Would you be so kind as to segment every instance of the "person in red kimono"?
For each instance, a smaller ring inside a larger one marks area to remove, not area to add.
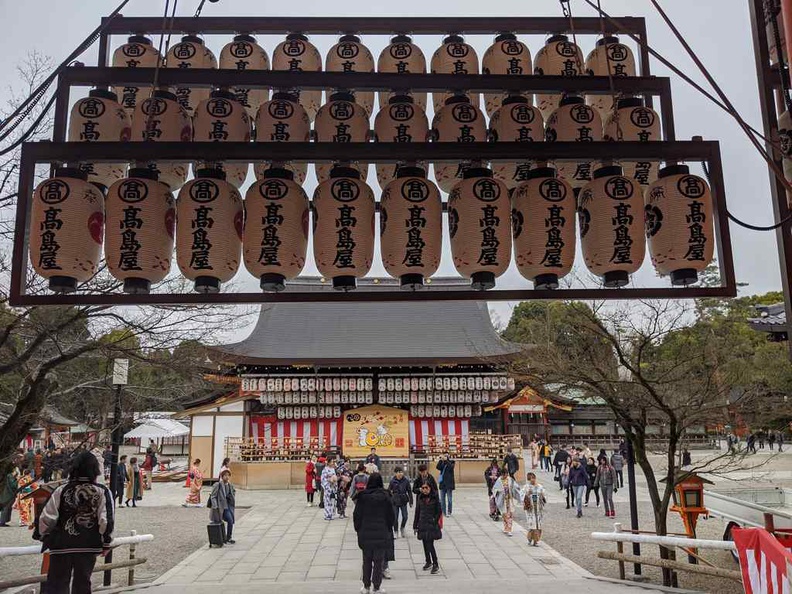
[[[316,475],[316,470],[315,465],[318,458],[313,454],[310,459],[306,462],[305,471],[305,489],[307,500],[307,507],[312,507],[314,499]]]

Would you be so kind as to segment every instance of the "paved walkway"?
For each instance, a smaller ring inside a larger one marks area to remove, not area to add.
[[[292,594],[324,592],[329,594],[360,591],[361,556],[351,518],[324,522],[321,509],[305,507],[302,491],[272,491],[257,497],[259,504],[254,506],[235,527],[236,544],[217,549],[202,548],[158,579],[153,591],[159,594],[182,592],[188,587],[192,593],[215,592],[218,586],[230,587],[239,592],[270,591],[277,583],[278,591]],[[488,519],[485,491],[475,488],[463,488],[455,491],[454,514],[446,519],[443,539],[436,544],[442,573],[433,576],[422,570],[424,559],[421,544],[409,530],[407,538],[396,540],[396,561],[391,563],[392,580],[382,583],[389,592],[417,592],[426,587],[434,594],[484,592],[494,587],[525,588],[526,584],[540,586],[545,593],[567,593],[572,586],[576,594],[595,593],[647,592],[630,586],[592,580],[588,573],[547,546],[530,547],[521,529],[510,539],[501,532],[501,524]],[[348,508],[351,517],[353,503]]]

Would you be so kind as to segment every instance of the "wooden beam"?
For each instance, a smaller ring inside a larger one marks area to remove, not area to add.
[[[700,574],[730,579],[737,581],[742,582],[742,575],[740,571],[729,570],[720,568],[697,565],[662,559],[639,556],[607,551],[600,551],[596,554],[599,558],[630,563],[639,563],[645,565],[655,566],[667,569],[679,571],[687,571]]]

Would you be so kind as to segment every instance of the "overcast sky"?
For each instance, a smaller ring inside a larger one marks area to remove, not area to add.
[[[747,0],[664,0],[663,5],[747,121],[759,130],[761,125]],[[677,137],[681,140],[696,135],[721,141],[729,208],[736,216],[760,226],[772,223],[768,177],[764,163],[732,119],[653,60],[652,73],[672,77]],[[0,41],[0,80],[9,85],[15,77],[14,67],[32,50],[37,50],[59,62],[117,5],[115,0],[83,0],[75,2],[0,0],[0,9],[5,25]],[[492,2],[421,0],[347,2],[305,1],[292,3],[267,0],[225,0],[205,6],[204,16],[256,15],[289,16],[449,16],[448,9],[453,6],[454,16],[560,16],[558,0],[509,1]],[[774,233],[750,231],[731,225],[738,281],[749,284],[742,292],[758,293],[779,289],[779,271]],[[647,0],[602,0],[603,9],[614,15],[646,17],[650,44],[699,82],[705,82]],[[128,16],[161,16],[164,0],[132,0],[123,13]],[[656,278],[648,260],[634,280],[634,286],[663,286],[669,281]],[[503,287],[531,287],[513,267],[498,284]],[[428,59],[441,40],[440,36],[423,36],[417,40]],[[491,36],[472,36],[467,39],[477,49],[480,58],[491,41]],[[514,303],[492,303],[491,308],[504,324]],[[257,291],[257,282],[245,272],[238,275],[238,287]],[[387,40],[383,37],[363,37],[377,57]],[[179,15],[193,15],[199,0],[179,1]],[[336,38],[318,35],[312,39],[324,55]],[[522,37],[534,56],[543,43],[543,36]],[[572,7],[577,16],[593,16],[593,12],[580,0],[573,0]],[[214,35],[207,43],[217,54],[229,39]],[[595,39],[589,35],[578,40],[585,56],[592,49]],[[270,55],[279,39],[262,36],[259,40]],[[440,274],[453,274],[449,253],[444,254]],[[96,63],[95,49],[81,58],[88,66]],[[305,189],[310,194],[315,186],[311,172]],[[384,276],[384,270],[376,263],[372,275]],[[369,182],[378,191],[372,167]],[[306,273],[316,273],[311,258]]]

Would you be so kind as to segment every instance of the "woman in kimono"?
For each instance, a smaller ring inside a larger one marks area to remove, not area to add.
[[[199,467],[201,463],[201,459],[195,459],[189,473],[190,483],[190,490],[187,496],[184,506],[187,507],[200,507],[201,503],[201,490],[203,482],[203,477]]]
[[[542,523],[543,509],[546,502],[545,490],[543,486],[538,483],[535,473],[527,473],[528,482],[524,490],[523,502],[526,515],[528,531],[527,536],[528,540],[533,546],[537,547],[542,535]]]
[[[336,473],[336,464],[334,458],[328,458],[326,465],[322,472],[321,478],[321,482],[323,494],[324,520],[333,520],[335,508],[335,502],[337,491],[338,477]]]
[[[495,484],[500,476],[500,468],[496,459],[493,458],[489,467],[484,472],[484,476],[488,491],[489,509],[489,516],[494,521],[500,520],[500,514],[497,507],[493,493],[493,488]]]
[[[500,476],[493,486],[493,492],[497,506],[503,518],[503,532],[509,537],[513,536],[512,529],[513,514],[520,500],[520,488],[516,481],[510,476],[506,467],[504,467]]]
[[[136,502],[138,499],[142,499],[142,488],[141,473],[137,457],[132,457],[127,467],[126,499],[125,502],[125,506],[129,508],[129,502],[132,501],[132,507],[136,507]]]
[[[336,501],[337,509],[340,518],[345,518],[346,506],[352,482],[352,473],[348,461],[342,457],[336,471],[337,477],[337,494]]]
[[[33,517],[33,498],[22,499],[22,498],[32,492],[35,487],[35,480],[29,469],[25,469],[22,475],[18,480],[18,488],[15,505],[19,514],[19,526],[28,526],[32,527]]]

